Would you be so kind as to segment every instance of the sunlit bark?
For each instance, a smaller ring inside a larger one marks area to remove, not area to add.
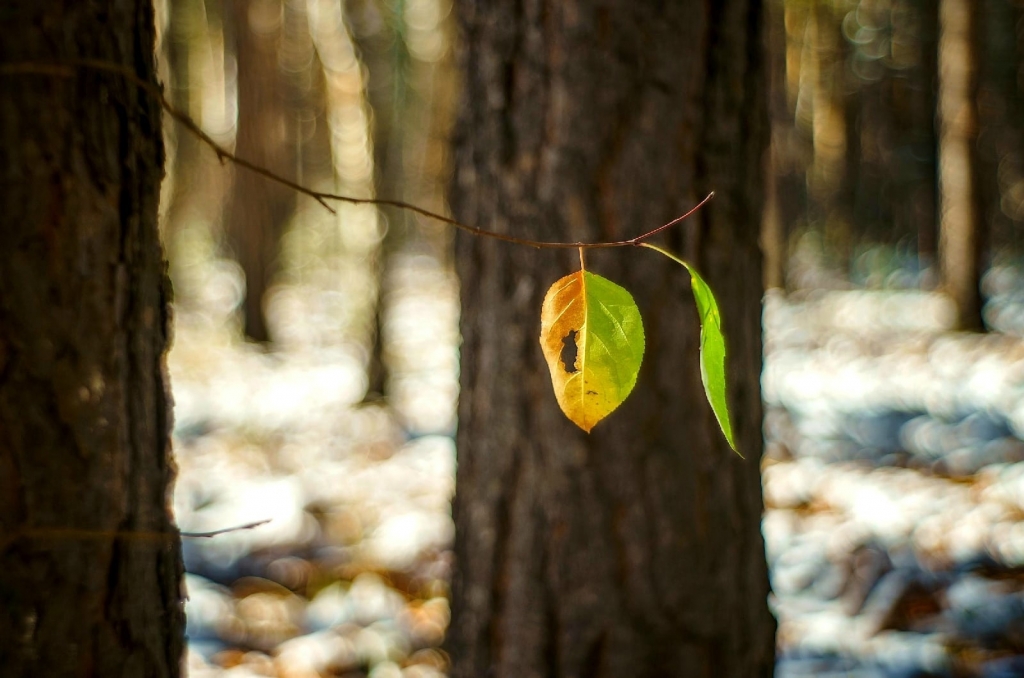
[[[976,33],[978,29],[978,3],[974,0],[942,0],[940,7],[939,70],[939,122],[940,250],[943,286],[956,305],[956,327],[965,330],[983,330],[979,281],[983,212],[978,190],[977,147],[978,124],[976,99],[978,76]]]

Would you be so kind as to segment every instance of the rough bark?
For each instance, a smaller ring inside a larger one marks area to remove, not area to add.
[[[977,38],[979,9],[975,0],[942,0],[940,4],[939,70],[939,112],[940,255],[944,290],[952,297],[956,307],[956,328],[964,330],[983,330],[980,286],[982,239],[984,212],[979,192],[977,147],[978,121],[976,98],[978,83],[978,51]]]
[[[168,508],[168,490],[173,475],[169,439],[169,404],[164,375],[164,352],[168,337],[168,290],[157,232],[157,206],[163,159],[160,111],[152,99],[121,75],[74,68],[69,78],[35,74],[0,74],[0,409],[0,669],[4,676],[101,676],[166,677],[179,675],[184,620],[179,581],[182,572],[179,543]],[[100,59],[123,65],[143,79],[155,83],[153,9],[150,0],[78,0],[62,3],[20,3],[4,9],[4,39],[0,41],[0,62]]]
[[[550,284],[576,267],[577,252],[516,248],[493,240],[459,236],[455,253],[463,299],[457,488],[454,504],[457,561],[448,645],[456,678],[732,676],[744,678],[772,675],[775,625],[767,606],[768,583],[760,524],[762,509],[758,461],[761,451],[761,256],[757,243],[762,208],[763,158],[768,139],[763,44],[763,2],[739,0],[663,3],[650,0],[611,0],[605,3],[465,0],[456,6],[463,30],[464,95],[456,137],[452,209],[460,221],[526,237],[572,241],[626,238],[681,213],[712,188],[717,196],[711,205],[667,238],[667,244],[697,264],[719,295],[730,354],[729,388],[742,460],[730,452],[703,397],[698,366],[698,324],[685,272],[649,251],[594,250],[587,267],[631,289],[646,320],[647,355],[636,389],[623,406],[588,436],[567,421],[556,404],[538,341],[541,299]]]

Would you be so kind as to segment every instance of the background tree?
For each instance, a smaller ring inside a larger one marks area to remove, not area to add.
[[[791,96],[787,86],[789,53],[791,47],[785,19],[792,11],[783,0],[772,0],[765,4],[768,25],[767,70],[769,93],[769,110],[771,133],[769,164],[770,170],[766,178],[766,193],[761,243],[764,254],[765,282],[767,288],[785,288],[790,232],[806,206],[806,180],[800,152],[801,148],[799,131],[794,119],[793,110],[796,98]]]
[[[375,194],[380,197],[407,201],[444,212],[443,191],[448,178],[446,148],[452,113],[452,71],[447,0],[432,0],[411,3],[404,0],[345,0],[344,9],[366,76],[366,100],[371,116]],[[368,401],[388,395],[389,351],[393,351],[396,337],[388,335],[389,297],[394,294],[395,278],[404,261],[413,253],[446,256],[450,251],[449,231],[408,211],[385,205],[377,207],[385,231],[374,257],[376,284],[371,348],[368,358]]]
[[[404,151],[410,113],[415,111],[415,102],[410,86],[410,54],[405,42],[405,29],[402,3],[394,3],[377,0],[347,0],[344,7],[352,25],[352,33],[368,76],[366,98],[372,114],[371,121],[376,195],[393,199],[404,199],[405,175]],[[373,338],[368,363],[367,399],[381,398],[386,392],[387,370],[384,354],[385,336],[385,300],[388,276],[394,264],[394,257],[409,233],[411,219],[405,210],[382,205],[379,210],[385,229],[376,263],[377,293],[374,305]],[[416,122],[422,122],[421,116],[415,116]]]
[[[980,193],[977,143],[979,128],[977,107],[979,38],[979,3],[972,0],[943,0],[940,4],[939,77],[938,118],[940,122],[939,144],[940,222],[940,252],[944,287],[956,305],[956,327],[965,330],[979,330],[983,328],[980,282],[984,208]]]
[[[472,236],[457,239],[456,263],[462,283],[462,358],[456,498],[456,567],[449,644],[456,677],[607,676],[763,676],[772,673],[775,625],[767,607],[768,584],[760,524],[762,504],[757,460],[761,450],[760,360],[761,257],[757,242],[762,209],[763,161],[768,138],[763,43],[764,3],[733,0],[712,3],[617,0],[599,5],[573,1],[551,4],[464,1],[456,7],[463,26],[465,90],[455,143],[454,213],[461,221],[520,236],[571,241],[625,238],[678,215],[714,188],[714,203],[671,236],[669,245],[694,261],[719,295],[731,358],[730,387],[737,439],[748,460],[732,455],[705,401],[698,369],[698,327],[684,270],[643,251],[592,252],[587,266],[632,290],[646,321],[647,355],[636,389],[620,410],[588,436],[564,418],[556,405],[538,342],[540,302],[549,285],[578,266],[576,251],[534,251]]]
[[[164,352],[168,337],[167,289],[157,229],[157,207],[163,159],[160,105],[122,74],[70,68],[64,76],[0,72],[4,95],[0,107],[0,480],[0,663],[4,676],[178,676],[184,623],[179,585],[182,570],[179,543],[166,503],[173,470],[169,454],[169,407],[164,374]],[[4,38],[0,43],[0,63],[96,59],[123,65],[127,72],[155,85],[153,4],[127,0],[83,0],[72,3],[22,3],[2,9]]]
[[[282,70],[280,53],[290,24],[297,19],[283,0],[227,0],[229,24],[233,32],[237,73],[237,101],[238,117],[235,149],[238,155],[290,180],[296,180],[297,122],[289,96],[293,83]],[[263,300],[275,274],[280,239],[295,208],[296,191],[279,184],[268,182],[251,172],[239,171],[234,174],[233,186],[225,214],[225,230],[228,242],[245,275],[246,291],[243,309],[243,329],[246,336],[257,341],[270,341]]]

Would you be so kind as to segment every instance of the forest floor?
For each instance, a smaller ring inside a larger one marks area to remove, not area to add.
[[[973,335],[948,332],[952,308],[938,295],[915,292],[840,291],[767,298],[765,313],[766,362],[763,384],[766,405],[766,457],[763,464],[766,516],[763,524],[773,585],[773,607],[779,619],[780,678],[835,676],[886,677],[944,676],[998,678],[1024,675],[1024,383],[1024,341],[1006,334]]]
[[[450,502],[454,486],[454,421],[457,392],[457,292],[454,279],[432,257],[410,256],[391,283],[386,351],[391,370],[388,401],[362,402],[366,388],[364,336],[353,330],[351,319],[365,313],[354,297],[337,292],[337,280],[278,288],[269,301],[277,339],[273,352],[240,341],[228,318],[238,295],[238,275],[226,261],[188,272],[187,304],[176,310],[176,337],[168,361],[175,404],[175,448],[179,469],[174,499],[177,518],[182,531],[207,531],[269,519],[267,524],[206,539],[185,539],[183,547],[187,572],[188,672],[194,678],[229,676],[439,678],[448,664],[439,649],[450,615],[447,598],[453,533]]]
[[[184,543],[188,593],[189,672],[193,678],[267,676],[298,677],[440,678],[448,664],[439,648],[450,615],[447,599],[453,529],[449,503],[454,487],[454,410],[457,393],[457,288],[452,276],[430,258],[412,257],[392,288],[391,396],[387,401],[363,403],[365,356],[336,318],[346,317],[346,296],[313,285],[282,287],[272,299],[280,341],[272,353],[240,342],[223,322],[233,277],[213,271],[203,283],[207,301],[181,306],[170,364],[176,408],[175,445],[179,468],[174,508],[183,531],[206,531],[268,519],[264,526]],[[1024,675],[1024,341],[1008,335],[963,336],[948,332],[949,309],[936,294],[836,291],[766,299],[766,434],[764,530],[774,589],[771,603],[779,618],[780,678],[937,676],[995,678]]]

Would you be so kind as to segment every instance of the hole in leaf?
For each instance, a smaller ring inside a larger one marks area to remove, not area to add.
[[[577,330],[573,329],[562,339],[563,347],[560,354],[560,359],[563,364],[563,367],[567,373],[574,373],[578,371],[576,364],[578,353],[578,349],[576,339],[578,335]]]

